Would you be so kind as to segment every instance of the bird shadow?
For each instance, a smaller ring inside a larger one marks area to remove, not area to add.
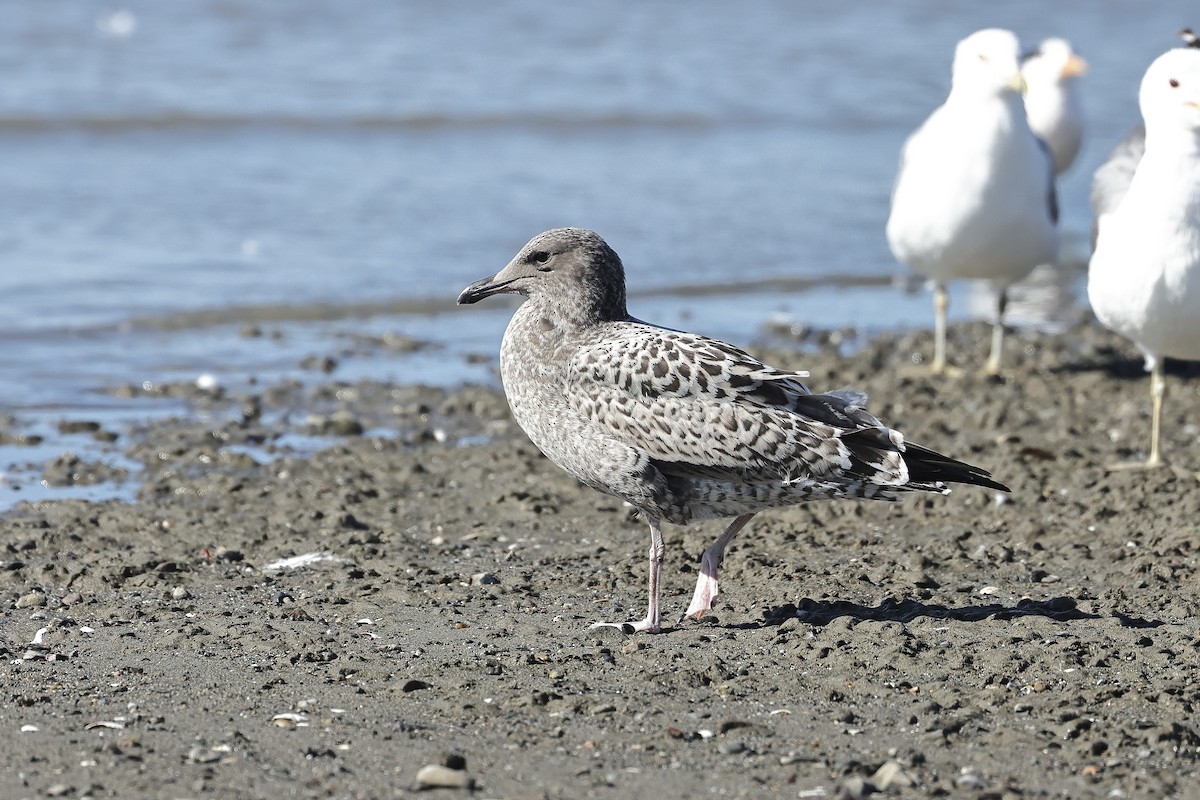
[[[1052,373],[1074,374],[1092,372],[1100,372],[1119,380],[1144,380],[1147,375],[1144,359],[1140,357],[1132,357],[1113,352],[1058,365],[1051,368]],[[1185,379],[1200,377],[1200,363],[1167,358],[1165,362],[1165,374]]]
[[[843,600],[818,601],[807,598],[768,610],[761,622],[751,623],[739,627],[757,628],[777,626],[794,617],[809,625],[824,626],[841,617],[849,617],[860,621],[869,620],[907,623],[921,617],[969,622],[976,622],[989,619],[1008,620],[1032,616],[1043,617],[1059,621],[1070,621],[1100,619],[1102,615],[1081,611],[1072,597],[1057,597],[1044,600],[1021,599],[1012,605],[994,603],[954,607],[908,599],[886,598],[874,607]],[[1166,623],[1113,613],[1123,627],[1137,628],[1156,628]]]

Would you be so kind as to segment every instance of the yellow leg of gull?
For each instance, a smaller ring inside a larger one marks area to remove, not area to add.
[[[1004,335],[1003,318],[1007,303],[1007,288],[997,290],[996,316],[992,332],[991,351],[988,359],[981,371],[984,375],[999,375],[1001,371]]]
[[[946,359],[946,320],[949,301],[947,289],[943,283],[937,282],[934,289],[935,332],[934,356],[930,366],[930,371],[936,375],[947,375],[953,377],[959,375],[962,371],[948,365]]]
[[[1121,462],[1107,466],[1108,471],[1131,469],[1150,469],[1166,466],[1166,462],[1161,457],[1161,417],[1166,385],[1165,376],[1164,359],[1156,357],[1151,371],[1150,380],[1152,407],[1150,453],[1144,461],[1130,462]]]

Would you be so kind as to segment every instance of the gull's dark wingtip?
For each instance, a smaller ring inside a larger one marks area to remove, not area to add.
[[[990,472],[984,469],[950,457],[925,447],[905,442],[904,459],[909,469],[910,481],[917,483],[955,483],[978,486],[1005,492],[1011,492],[1010,488],[992,477]]]

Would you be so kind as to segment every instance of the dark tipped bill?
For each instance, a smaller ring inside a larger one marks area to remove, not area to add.
[[[495,282],[495,275],[475,282],[466,287],[457,298],[457,305],[472,304],[492,295],[503,292],[512,281]]]

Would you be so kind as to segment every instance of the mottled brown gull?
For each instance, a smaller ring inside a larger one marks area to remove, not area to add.
[[[470,304],[497,293],[515,293],[526,297],[508,325],[500,350],[501,377],[514,417],[536,446],[553,462],[586,485],[627,501],[645,516],[651,533],[648,613],[642,621],[617,625],[628,631],[660,631],[659,578],[664,549],[660,525],[734,516],[726,531],[704,552],[695,593],[683,617],[699,617],[710,609],[718,593],[718,570],[726,547],[757,511],[826,498],[896,499],[897,491],[946,491],[945,483],[959,482],[1006,490],[983,470],[911,443],[865,411],[865,395],[850,390],[814,396],[801,381],[806,374],[779,370],[722,341],[660,327],[631,317],[627,311],[624,268],[617,254],[593,231],[563,227],[534,236],[503,270],[464,289],[457,303]]]

